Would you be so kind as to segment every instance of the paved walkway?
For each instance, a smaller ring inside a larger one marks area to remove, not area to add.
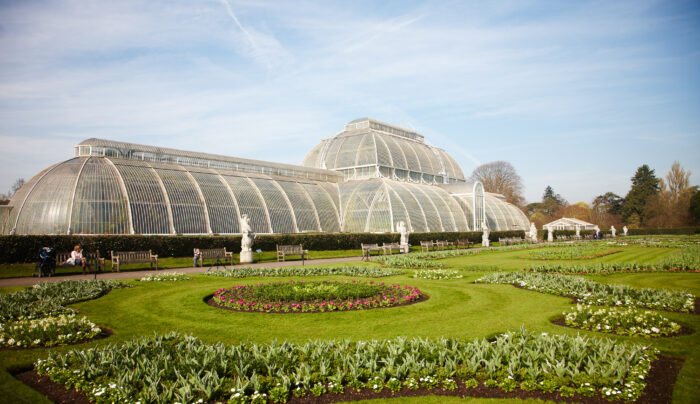
[[[153,270],[133,271],[116,272],[90,273],[86,275],[74,275],[47,277],[40,278],[36,277],[10,278],[0,279],[0,287],[27,286],[45,282],[56,282],[66,280],[112,279],[117,279],[140,278],[148,274],[177,272],[190,274],[203,273],[212,268],[211,266],[208,267],[195,267],[173,268],[157,271]],[[268,262],[229,266],[226,268],[247,267],[261,268],[278,267],[301,266],[302,260],[294,260],[296,261],[274,262]],[[348,257],[306,260],[304,265],[316,265],[359,261],[363,258],[358,256],[356,257]]]

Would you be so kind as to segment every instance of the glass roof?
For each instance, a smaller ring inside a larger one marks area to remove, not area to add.
[[[422,134],[368,118],[364,118],[347,124],[344,131],[329,139],[324,140],[307,154],[302,164],[307,167],[321,168],[342,171],[346,179],[357,179],[357,170],[369,166],[379,168],[369,177],[383,177],[402,181],[429,184],[439,184],[461,182],[465,180],[461,167],[447,152],[434,146],[424,143]]]

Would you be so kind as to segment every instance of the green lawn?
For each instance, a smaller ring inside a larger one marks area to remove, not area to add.
[[[487,271],[478,271],[479,267],[496,267],[507,270],[517,270],[529,264],[541,262],[518,258],[524,251],[492,252],[443,260],[449,267],[463,271],[464,278],[455,280],[432,280],[414,279],[406,275],[384,278],[383,281],[417,286],[431,298],[419,304],[376,310],[327,313],[271,314],[224,311],[206,305],[203,299],[221,287],[271,281],[263,278],[231,279],[194,275],[190,281],[166,283],[140,283],[133,280],[134,288],[115,290],[100,299],[72,305],[97,324],[113,329],[116,334],[106,339],[77,346],[17,351],[0,351],[0,366],[4,369],[30,366],[33,361],[47,355],[49,351],[66,351],[116,343],[136,337],[175,330],[193,334],[208,342],[222,341],[231,344],[249,341],[263,342],[272,340],[301,342],[310,339],[348,338],[355,340],[387,338],[402,336],[479,338],[525,327],[533,331],[574,335],[578,331],[550,324],[550,319],[557,317],[572,304],[569,299],[520,289],[507,285],[488,285],[471,283]],[[614,336],[581,331],[584,335],[609,337],[620,340],[654,345],[667,354],[686,357],[686,361],[674,391],[674,403],[692,403],[700,396],[700,335],[696,333],[682,337],[653,339]],[[627,284],[636,287],[673,288],[686,289],[700,296],[700,273],[626,273],[606,276],[587,276],[596,281]],[[654,262],[677,250],[664,248],[624,247],[624,252],[592,260],[576,260],[577,265],[587,262]],[[0,372],[0,402],[47,402],[47,400],[17,381],[8,372]],[[518,400],[467,400],[434,396],[375,401],[404,403],[425,402],[511,403]],[[693,314],[667,313],[668,317],[696,330],[700,329],[700,316]],[[325,277],[322,279],[344,279],[340,277]],[[325,252],[330,256],[336,252]]]

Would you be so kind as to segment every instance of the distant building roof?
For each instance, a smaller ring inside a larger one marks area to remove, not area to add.
[[[596,225],[579,219],[573,218],[561,218],[544,225],[542,228],[545,229],[552,227],[559,230],[575,230],[577,225],[581,227],[581,229],[593,229]]]

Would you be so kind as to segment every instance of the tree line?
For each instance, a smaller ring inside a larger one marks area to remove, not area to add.
[[[690,186],[690,171],[683,169],[678,161],[674,162],[669,172],[662,178],[657,177],[654,170],[645,164],[639,167],[631,179],[630,191],[623,197],[611,192],[606,192],[595,197],[590,204],[585,202],[570,203],[550,186],[545,188],[541,201],[527,204],[522,194],[523,189],[522,180],[512,165],[502,160],[482,165],[476,168],[470,177],[471,181],[477,180],[481,181],[486,191],[504,195],[507,201],[520,207],[534,224],[539,228],[545,224],[562,217],[575,218],[599,225],[603,229],[613,225],[619,228],[624,225],[633,228],[673,228],[700,225],[700,192],[697,185]]]

